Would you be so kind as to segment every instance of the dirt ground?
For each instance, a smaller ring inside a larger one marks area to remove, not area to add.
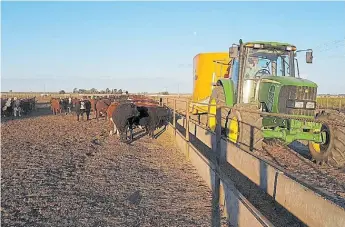
[[[108,137],[105,120],[77,122],[75,116],[69,115],[52,116],[52,115],[3,122],[1,126],[2,177],[1,214],[2,226],[210,226],[212,218],[211,211],[212,193],[193,167],[176,148],[172,140],[167,133],[163,133],[158,139],[153,141],[144,136],[129,145],[120,143],[117,137]]]

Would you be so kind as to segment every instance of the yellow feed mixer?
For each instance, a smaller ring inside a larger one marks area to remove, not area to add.
[[[193,86],[192,102],[204,103],[207,105],[197,104],[191,104],[190,109],[191,114],[204,114],[208,112],[208,107],[209,99],[213,89],[213,85],[218,79],[222,78],[226,78],[228,74],[228,64],[230,60],[228,52],[215,52],[211,53],[200,53],[194,57],[193,62],[193,77],[194,81]]]

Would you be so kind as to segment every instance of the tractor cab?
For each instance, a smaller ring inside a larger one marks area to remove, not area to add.
[[[287,43],[267,42],[250,42],[243,44],[241,39],[240,41],[240,45],[234,45],[230,47],[229,54],[230,58],[234,59],[233,76],[232,76],[236,90],[237,102],[240,103],[254,103],[258,101],[259,83],[263,80],[275,80],[274,77],[284,77],[295,78],[295,74],[299,75],[298,64],[297,59],[295,59],[295,53],[296,47]],[[307,63],[312,63],[312,52],[307,52]],[[295,68],[295,61],[296,63],[297,68]]]

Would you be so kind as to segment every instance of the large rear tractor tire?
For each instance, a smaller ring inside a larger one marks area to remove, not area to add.
[[[324,143],[320,144],[313,142],[309,142],[308,147],[309,145],[309,150],[313,160],[318,164],[326,163],[332,167],[341,168],[345,166],[345,127],[337,126],[324,123],[322,124],[321,133],[322,131],[326,132],[326,137]],[[320,120],[324,120],[330,122],[337,122],[341,123],[345,122],[345,114],[337,111],[323,111],[317,115],[316,119]]]
[[[261,151],[264,137],[262,131],[262,116],[259,114],[231,109],[229,113],[228,121],[227,125],[228,131],[227,135],[230,141],[238,145],[242,149],[249,152],[256,151]],[[249,104],[237,104],[233,107],[238,108],[243,108],[252,110],[256,111],[260,109],[258,109],[257,105]]]

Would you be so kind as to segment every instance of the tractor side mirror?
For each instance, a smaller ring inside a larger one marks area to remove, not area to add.
[[[312,51],[308,51],[307,53],[306,51],[306,63],[312,63],[313,59],[313,52]]]
[[[229,57],[232,58],[236,58],[238,55],[238,46],[237,45],[233,45],[233,46],[229,48]]]

